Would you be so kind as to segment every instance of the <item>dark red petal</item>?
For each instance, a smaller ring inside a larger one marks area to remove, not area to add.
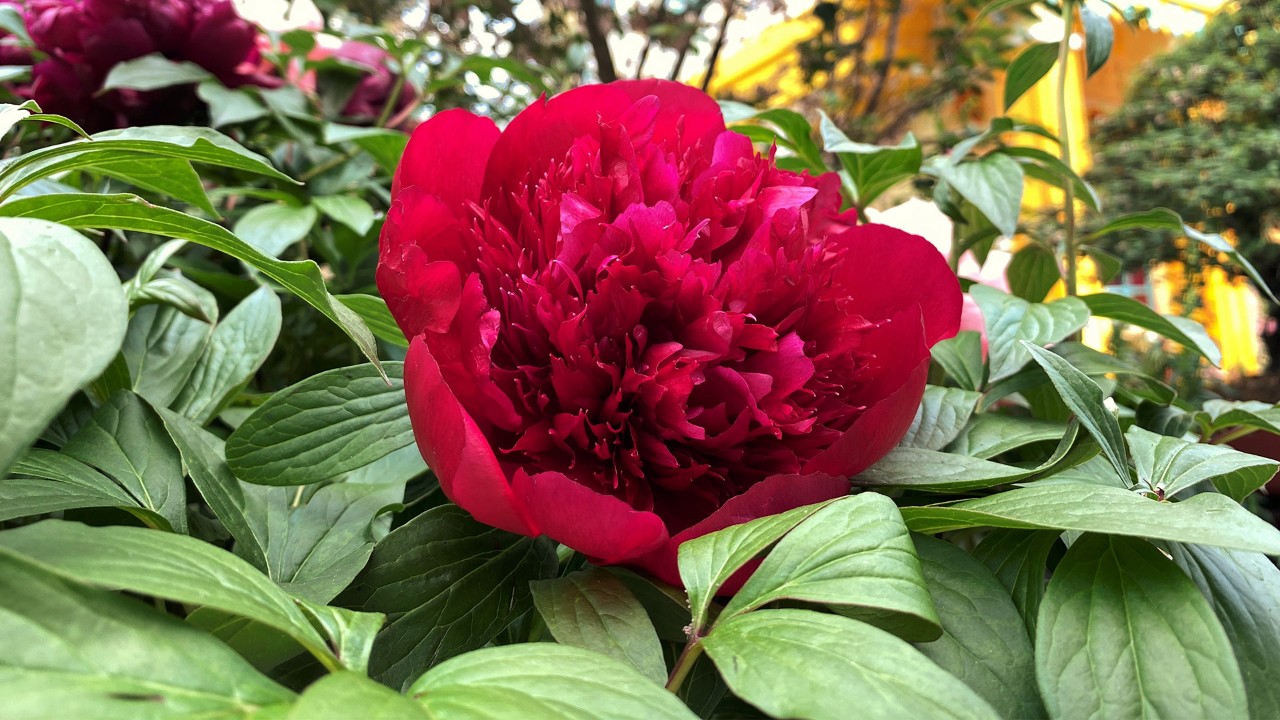
[[[647,570],[663,581],[682,587],[677,564],[678,546],[684,542],[732,526],[849,494],[850,485],[847,479],[820,473],[804,475],[776,475],[759,482],[742,494],[732,498],[705,519],[679,533],[662,546],[632,563]],[[733,593],[749,575],[754,565],[737,574],[722,589],[722,593]]]
[[[600,120],[612,120],[633,105],[631,98],[619,88],[608,84],[582,86],[548,99],[540,98],[521,111],[506,127],[494,146],[484,173],[483,194],[488,197],[497,195],[502,187],[510,187],[524,180],[528,174],[545,172],[552,161],[562,159],[576,139],[583,136],[599,137]]]
[[[923,396],[931,358],[922,336],[919,311],[912,308],[869,331],[858,351],[872,354],[875,368],[864,385],[860,386],[851,400],[867,407],[848,429],[828,448],[811,459],[802,468],[802,472],[820,472],[847,477],[857,474],[873,464],[899,443],[912,423]]]
[[[512,484],[519,502],[528,509],[536,525],[549,537],[588,556],[595,564],[615,564],[632,560],[651,551],[668,540],[668,533],[661,519],[654,513],[636,510],[620,499],[599,493],[575,482],[559,472],[543,472],[530,475],[518,468]]]
[[[438,366],[423,339],[419,337],[412,340],[405,360],[404,383],[411,421],[419,447],[428,465],[435,473],[446,495],[481,522],[512,532],[533,536],[541,534],[516,499],[509,482],[501,468],[492,449],[469,414],[458,402],[453,393],[443,380]]]
[[[415,187],[409,187],[392,205],[383,226],[380,242],[380,260],[375,275],[379,291],[406,337],[413,338],[427,331],[442,333],[447,331],[459,309],[462,286],[461,272],[454,263],[429,256],[429,251],[439,256],[438,247],[449,244],[442,236],[458,234],[460,228],[452,210],[437,197],[425,194]]]
[[[684,147],[691,146],[700,140],[705,140],[709,152],[712,148],[714,141],[725,129],[724,119],[718,103],[707,94],[696,88],[682,83],[659,79],[625,80],[613,83],[609,86],[623,90],[634,101],[651,96],[656,97],[659,103],[659,110],[655,124],[653,141],[664,145],[680,139]]]
[[[478,200],[486,166],[492,150],[501,133],[491,119],[474,115],[463,109],[451,109],[434,115],[416,128],[410,139],[394,176],[391,193],[393,202],[402,187],[417,186],[454,207],[466,201]]]
[[[872,322],[891,318],[912,305],[919,305],[924,317],[926,342],[930,347],[940,340],[954,336],[959,326],[962,298],[958,280],[939,251],[925,239],[888,226],[871,224],[853,228],[831,239],[833,243],[844,244],[848,249],[848,256],[842,264],[839,280],[851,293],[853,309]]]

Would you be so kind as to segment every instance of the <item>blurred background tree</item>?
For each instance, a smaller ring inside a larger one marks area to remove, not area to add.
[[[1163,207],[1178,207],[1185,219],[1203,230],[1225,234],[1259,268],[1274,292],[1280,293],[1280,0],[1240,0],[1231,11],[1215,15],[1202,32],[1165,55],[1154,59],[1133,83],[1126,103],[1112,114],[1100,118],[1094,129],[1094,166],[1089,178],[1100,191],[1111,214]],[[1188,244],[1166,233],[1132,232],[1114,236],[1109,248],[1131,268],[1143,267],[1154,261],[1184,260],[1190,268],[1218,262],[1214,255],[1187,256]],[[1270,354],[1272,372],[1280,371],[1280,337],[1273,322],[1263,336]],[[1280,308],[1271,307],[1272,320],[1280,319]]]

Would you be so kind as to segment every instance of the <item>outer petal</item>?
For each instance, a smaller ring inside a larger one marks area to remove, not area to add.
[[[435,472],[446,495],[481,522],[512,532],[535,537],[541,533],[517,501],[507,478],[502,470],[492,449],[473,420],[442,379],[439,368],[423,339],[419,337],[412,340],[405,361],[404,380],[411,421],[420,450],[429,466]]]
[[[528,508],[537,526],[549,537],[588,556],[598,564],[614,564],[629,561],[654,549],[669,540],[663,521],[654,513],[636,510],[620,499],[599,493],[575,482],[559,472],[543,472],[530,475],[520,469],[515,472],[514,489],[519,502]]]
[[[725,123],[718,103],[707,94],[696,88],[682,83],[659,79],[625,80],[612,83],[611,87],[622,89],[634,102],[649,96],[656,97],[659,103],[659,111],[655,122],[654,141],[665,144],[680,139],[686,148],[701,140],[710,152],[717,136],[725,130]]]
[[[849,494],[850,485],[847,479],[819,473],[804,475],[780,475],[769,477],[753,486],[744,493],[732,498],[704,520],[679,533],[659,548],[631,563],[647,570],[662,580],[678,587],[683,586],[678,573],[677,554],[679,545],[686,541],[732,526]],[[754,566],[748,566],[745,572],[738,572],[722,589],[722,593],[733,593],[749,575]]]
[[[406,337],[413,338],[426,331],[442,333],[448,330],[460,305],[462,281],[460,270],[454,262],[429,258],[428,251],[441,244],[440,235],[459,233],[459,224],[451,209],[435,196],[426,195],[415,187],[409,187],[392,205],[383,226],[380,242],[380,259],[375,275],[379,291]]]
[[[857,312],[873,322],[890,318],[909,307],[919,305],[924,317],[926,343],[931,346],[940,340],[954,336],[959,326],[962,298],[959,282],[939,251],[925,239],[887,226],[871,224],[853,228],[831,240],[845,245],[848,255],[842,266],[840,280],[848,289]]]
[[[491,119],[478,117],[463,109],[451,109],[434,115],[415,129],[395,173],[391,193],[393,203],[402,187],[416,186],[440,198],[449,206],[456,207],[466,201],[478,200],[486,166],[501,133]]]
[[[919,311],[913,308],[899,314],[870,332],[860,350],[874,355],[875,371],[866,384],[858,389],[857,401],[868,407],[831,446],[808,461],[801,470],[806,473],[826,473],[847,477],[857,474],[873,464],[899,443],[912,423],[923,396],[931,358],[920,329]]]

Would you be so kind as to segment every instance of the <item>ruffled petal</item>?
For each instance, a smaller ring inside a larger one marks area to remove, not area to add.
[[[402,188],[415,186],[427,193],[438,197],[451,207],[457,207],[465,202],[479,200],[482,182],[491,151],[499,140],[500,132],[491,119],[477,116],[463,109],[451,109],[434,115],[415,129],[394,175],[391,192],[393,203]]]
[[[729,527],[849,494],[850,484],[847,479],[820,473],[803,475],[779,475],[770,477],[754,485],[744,493],[730,499],[705,519],[681,532],[652,552],[631,562],[643,568],[665,582],[682,587],[677,564],[678,547],[684,542]],[[744,582],[757,564],[753,563],[738,573],[721,589],[721,593],[733,593]]]
[[[518,501],[528,509],[536,525],[549,537],[588,556],[593,562],[603,565],[627,562],[650,551],[668,541],[668,533],[661,519],[654,513],[636,510],[620,499],[599,493],[575,482],[561,473],[552,471],[530,474],[519,468],[515,474],[513,485]]]
[[[683,147],[690,147],[700,141],[704,141],[709,151],[713,148],[715,139],[725,131],[724,119],[718,103],[699,89],[682,83],[659,79],[627,80],[615,82],[610,86],[623,90],[634,102],[650,96],[657,98],[659,108],[654,129],[654,141],[665,144],[680,140]]]
[[[435,473],[446,496],[471,514],[480,522],[512,532],[530,536],[541,534],[525,509],[521,507],[491,447],[468,412],[462,407],[442,378],[439,367],[422,338],[415,338],[411,343],[405,360],[404,379],[407,403],[417,443],[428,465]]]

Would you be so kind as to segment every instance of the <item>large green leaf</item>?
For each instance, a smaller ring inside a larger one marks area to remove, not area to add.
[[[0,219],[0,478],[62,408],[74,393],[99,375],[116,356],[125,334],[128,311],[120,283],[110,263],[93,243],[77,233],[51,223],[34,220]]]
[[[928,450],[941,450],[957,436],[969,420],[980,397],[979,393],[958,388],[947,388],[930,385],[925,387],[925,392],[915,418],[900,444],[905,447],[920,448]]]
[[[1211,480],[1220,491],[1238,500],[1242,500],[1270,480],[1280,468],[1280,463],[1272,459],[1241,452],[1225,446],[1191,442],[1150,432],[1134,425],[1127,430],[1125,435],[1132,450],[1139,480],[1152,490],[1164,495],[1172,495],[1205,480]]]
[[[826,504],[822,503],[793,509],[780,514],[762,517],[686,541],[678,547],[678,562],[680,577],[687,591],[692,619],[691,630],[699,633],[707,622],[710,603],[721,587],[737,571]]]
[[[197,95],[208,105],[210,114],[210,125],[214,128],[251,121],[264,117],[268,114],[266,107],[254,97],[249,90],[242,88],[233,89],[227,88],[218,82],[202,82],[197,89]]]
[[[1272,561],[1263,555],[1195,545],[1171,544],[1168,549],[1173,559],[1191,578],[1212,607],[1231,642],[1247,693],[1250,717],[1259,719],[1280,717],[1280,683],[1276,682],[1275,674],[1280,665],[1280,571]]]
[[[350,229],[358,235],[364,236],[373,226],[376,216],[374,209],[362,198],[352,195],[329,195],[312,198],[312,204],[326,216]]]
[[[373,295],[357,294],[336,296],[341,302],[361,317],[376,337],[393,345],[403,348],[408,348],[408,342],[382,298]]]
[[[1023,347],[1046,373],[1064,403],[1101,447],[1103,452],[1121,478],[1129,478],[1129,457],[1117,417],[1104,405],[1105,397],[1100,386],[1065,359],[1038,346],[1022,341]]]
[[[1114,39],[1114,30],[1108,12],[1100,12],[1092,8],[1089,3],[1085,2],[1079,5],[1081,18],[1085,33],[1085,44],[1087,68],[1087,77],[1093,76],[1105,63],[1110,55]]]
[[[407,692],[425,707],[429,717],[456,720],[691,720],[697,717],[672,694],[650,682],[631,667],[602,655],[577,648],[547,643],[528,643],[475,651],[446,661],[416,680]]]
[[[372,362],[377,362],[377,349],[372,334],[358,315],[329,294],[319,267],[312,261],[282,261],[265,254],[219,225],[176,211],[150,204],[133,195],[101,195],[69,193],[17,199],[0,206],[0,215],[15,217],[38,217],[78,228],[118,229],[184,239],[217,250],[248,264],[313,306],[345,331]]]
[[[961,331],[953,338],[946,339],[934,345],[931,352],[933,360],[939,364],[949,377],[966,390],[977,390],[983,385],[985,372],[981,333],[974,331]]]
[[[253,483],[284,486],[316,483],[368,464],[414,442],[402,383],[403,363],[385,363],[384,368],[390,381],[384,380],[375,367],[367,364],[328,371],[311,377],[273,395],[236,429],[227,442],[227,460],[238,478]]]
[[[998,528],[989,532],[974,550],[973,555],[990,569],[1006,588],[1023,619],[1029,636],[1034,638],[1036,621],[1045,586],[1045,579],[1049,554],[1061,535],[1055,531],[1038,531]]]
[[[1184,318],[1160,315],[1143,303],[1128,297],[1114,293],[1097,293],[1079,298],[1088,305],[1090,314],[1134,325],[1155,332],[1180,344],[1184,347],[1200,354],[1216,366],[1221,365],[1222,359],[1221,352],[1202,326],[1194,321]]]
[[[215,327],[202,354],[172,405],[174,409],[201,424],[208,423],[244,388],[273,349],[282,325],[281,305],[278,297],[268,288],[260,288],[243,300]]]
[[[558,578],[536,581],[531,586],[534,603],[552,635],[560,643],[593,651],[630,665],[658,685],[664,684],[667,674],[661,645],[653,625],[640,602],[621,580],[607,571],[596,567]]]
[[[1007,111],[1016,101],[1042,79],[1056,63],[1059,50],[1057,43],[1037,43],[1028,46],[1012,61],[1006,71],[1004,94],[1004,107]]]
[[[1043,710],[1035,686],[1035,668],[1032,647],[1022,618],[1005,588],[986,566],[955,545],[917,534],[913,539],[927,586],[941,621],[944,634],[937,640],[915,646],[940,666],[965,682],[1005,718],[1029,718],[1043,716]]]
[[[1052,288],[1062,278],[1055,254],[1037,243],[1030,243],[1015,253],[1006,268],[1005,274],[1012,294],[1033,303],[1041,303]]]
[[[1067,433],[1066,424],[997,413],[982,413],[976,415],[950,446],[948,452],[986,459],[1028,445],[1039,442],[1056,441]]]
[[[917,448],[897,447],[874,465],[853,478],[854,484],[861,486],[954,492],[989,487],[1016,482],[1025,478],[1033,471],[992,462],[978,458]]]
[[[100,507],[141,507],[136,500],[121,487],[96,469],[62,453],[33,447],[20,457],[12,468],[13,476],[0,481],[0,521],[75,508]]]
[[[1041,606],[1036,643],[1037,677],[1047,709],[1052,718],[1150,718],[1223,720],[1247,718],[1245,690],[1227,635],[1208,604],[1185,574],[1149,543],[1134,539],[1087,535],[1074,542],[1056,569]]]
[[[936,640],[942,629],[925,584],[910,536],[892,499],[876,493],[865,493],[835,501],[821,508],[782,538],[724,609],[717,621],[717,626],[732,617],[784,599],[833,605],[843,614],[865,620],[913,640]]]
[[[131,389],[157,406],[168,407],[181,393],[203,355],[213,329],[211,325],[188,315],[174,307],[161,305],[147,305],[137,310],[131,319],[122,350],[132,382]]]
[[[245,561],[206,542],[184,536],[135,527],[95,527],[55,520],[48,520],[0,533],[0,555],[16,556],[72,581],[224,610],[261,622],[290,635],[325,663],[336,668],[336,658],[291,598]]]
[[[284,720],[352,720],[359,718],[366,720],[434,720],[435,716],[420,704],[368,678],[353,672],[341,672],[327,675],[306,688]]]
[[[240,217],[233,228],[235,235],[267,255],[277,257],[287,248],[305,238],[310,232],[318,217],[317,209],[312,206],[298,206],[282,203],[269,203],[254,207]]]
[[[77,140],[24,153],[0,165],[0,198],[7,198],[20,188],[34,181],[57,173],[80,168],[93,167],[97,162],[116,160],[124,154],[144,154],[185,160],[240,170],[292,183],[290,178],[276,170],[266,158],[246,149],[226,136],[209,128],[169,126],[160,125],[111,130],[98,133],[85,140]]]
[[[944,671],[908,643],[884,631],[852,619],[805,610],[764,610],[740,615],[719,626],[701,642],[734,694],[774,717],[807,720],[846,720],[853,714],[867,720],[913,718],[997,718],[997,712],[960,680]]]
[[[295,695],[262,675],[220,641],[132,598],[71,583],[0,551],[0,635],[7,645],[0,657],[0,692],[5,720],[45,720],[51,717],[135,720],[142,718],[248,718],[258,710],[291,702]]]
[[[1031,359],[1030,353],[1018,342],[1025,340],[1037,345],[1046,345],[1060,341],[1083,327],[1089,319],[1089,308],[1077,298],[1065,298],[1045,304],[1033,303],[986,286],[976,285],[969,289],[970,296],[977,302],[983,314],[988,338],[990,358],[989,381],[994,382],[1013,375]]]
[[[957,163],[944,161],[936,165],[935,169],[939,177],[984,215],[1003,236],[1012,236],[1016,233],[1024,185],[1024,173],[1021,165],[1011,157],[1000,153],[990,153],[977,160]]]
[[[168,59],[159,53],[153,53],[122,62],[112,67],[102,85],[102,90],[129,89],[143,91],[155,90],[172,86],[197,83],[211,78],[210,73],[201,66],[191,62],[176,62]]]
[[[399,528],[377,544],[364,572],[340,599],[342,605],[386,614],[390,620],[379,634],[370,663],[370,675],[393,687],[406,688],[418,673],[447,658],[484,646],[516,618],[531,609],[529,581],[554,576],[558,565],[553,545],[545,539],[522,538],[479,524],[457,506],[445,505],[425,512]]]
[[[1247,401],[1237,402],[1222,400],[1208,400],[1203,404],[1202,411],[1197,418],[1205,430],[1205,435],[1210,436],[1222,430],[1230,428],[1254,428],[1275,434],[1280,434],[1280,406],[1259,401]]]
[[[927,534],[972,527],[990,527],[1069,530],[1104,533],[1204,544],[1280,555],[1280,532],[1227,497],[1216,493],[1203,493],[1180,502],[1159,502],[1119,487],[1074,483],[1029,486],[955,504],[903,508],[902,513],[910,530]]]
[[[377,633],[386,620],[384,614],[360,612],[343,608],[313,603],[296,597],[298,605],[321,633],[345,669],[367,675],[368,662]]]
[[[915,175],[921,170],[922,150],[914,137],[909,132],[897,146],[882,146],[853,142],[822,112],[819,127],[820,135],[826,152],[835,153],[840,161],[848,177],[853,202],[860,208],[866,208],[878,197],[898,183]]]
[[[186,494],[180,455],[168,436],[160,419],[152,409],[136,395],[123,391],[111,396],[62,448],[65,454],[104,472],[129,493],[139,506],[164,519],[166,528],[186,532]]]
[[[137,187],[171,197],[193,206],[216,218],[218,213],[211,203],[199,177],[188,161],[176,158],[167,158],[123,153],[119,158],[99,161],[91,168],[94,172],[121,180]]]

